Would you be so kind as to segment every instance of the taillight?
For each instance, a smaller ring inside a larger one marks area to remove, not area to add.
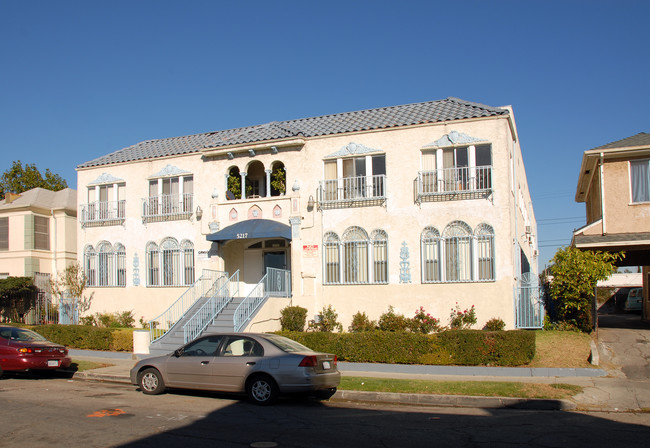
[[[337,366],[338,362],[338,358],[337,355],[334,355],[334,366]]]
[[[29,354],[34,353],[35,351],[33,348],[23,347],[18,350],[20,353]]]
[[[315,356],[305,356],[302,360],[299,365],[301,367],[316,367],[317,365],[317,357]]]

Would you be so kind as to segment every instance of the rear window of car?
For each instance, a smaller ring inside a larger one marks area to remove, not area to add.
[[[269,334],[263,337],[280,349],[286,352],[292,353],[293,352],[304,352],[306,351],[311,352],[314,351],[305,346],[297,342],[287,338],[281,336]]]
[[[19,328],[2,328],[0,331],[0,335],[4,338],[19,341],[45,341],[46,339],[41,335],[30,330]]]

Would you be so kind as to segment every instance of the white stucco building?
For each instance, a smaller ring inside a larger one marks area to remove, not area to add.
[[[310,318],[327,305],[334,306],[345,329],[359,310],[375,320],[392,305],[396,311],[410,318],[420,306],[446,323],[452,307],[475,305],[479,326],[491,318],[503,318],[508,328],[541,326],[542,306],[524,292],[537,278],[536,224],[512,109],[450,99],[263,124],[243,128],[141,142],[78,166],[79,222],[78,254],[95,292],[92,312],[133,310],[136,318],[155,319],[160,328],[176,322],[210,288],[204,284],[222,286],[226,278],[233,278],[218,297],[227,296],[224,305],[248,294],[271,267],[277,283],[262,293],[236,327],[253,332],[279,329],[279,311],[289,304],[307,307]],[[183,295],[173,314],[160,315]]]

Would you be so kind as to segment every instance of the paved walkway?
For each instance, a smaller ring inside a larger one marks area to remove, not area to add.
[[[599,368],[569,369],[436,366],[355,363],[339,362],[339,369],[344,376],[367,376],[389,378],[406,378],[451,381],[513,381],[551,384],[565,383],[583,386],[583,392],[570,400],[539,400],[504,398],[361,392],[339,390],[333,398],[340,400],[384,402],[438,406],[477,407],[491,408],[498,407],[512,407],[534,409],[552,409],[621,412],[650,411],[650,323],[643,323],[635,315],[601,316],[597,337],[597,356]],[[147,356],[125,353],[70,350],[72,358],[109,364],[105,367],[76,373],[75,377],[108,381],[129,382],[129,371],[137,359]]]

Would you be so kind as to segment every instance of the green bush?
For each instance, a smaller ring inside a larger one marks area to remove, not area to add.
[[[409,326],[409,322],[407,318],[400,314],[396,314],[392,306],[389,306],[388,311],[382,314],[379,319],[378,326],[379,330],[383,331],[394,332],[402,332],[406,331]]]
[[[30,328],[40,334],[50,341],[67,346],[69,348],[93,350],[102,350],[107,351],[111,349],[111,344],[113,340],[112,330],[93,326],[73,325],[42,325]]]
[[[122,328],[120,329],[116,329],[111,331],[112,337],[112,341],[110,345],[110,351],[116,351],[133,352],[133,330],[126,328]]]
[[[280,311],[281,315],[280,319],[281,327],[283,331],[304,331],[305,325],[306,323],[307,309],[299,306],[287,306]]]
[[[308,329],[309,331],[328,332],[339,331],[340,333],[343,329],[342,325],[337,321],[338,315],[335,310],[331,305],[326,306],[319,313],[317,319],[309,322]]]
[[[447,331],[437,334],[440,346],[449,352],[453,359],[452,364],[461,365],[516,366],[528,364],[533,358],[535,354],[535,333],[522,330],[502,331],[459,330],[457,331]]]
[[[481,365],[516,366],[528,364],[533,359],[535,352],[535,333],[522,330],[491,332],[475,330],[449,331],[433,334],[385,331],[376,331],[352,333],[296,332],[283,332],[277,333],[297,341],[315,351],[335,353],[341,361],[359,362],[410,364],[449,365]]]
[[[375,321],[371,321],[368,317],[365,312],[358,312],[353,316],[351,324],[348,329],[349,332],[356,332],[371,331],[376,330],[377,325]]]
[[[501,331],[505,329],[505,323],[502,319],[498,318],[493,318],[486,322],[486,323],[483,328],[483,330],[490,331]]]

